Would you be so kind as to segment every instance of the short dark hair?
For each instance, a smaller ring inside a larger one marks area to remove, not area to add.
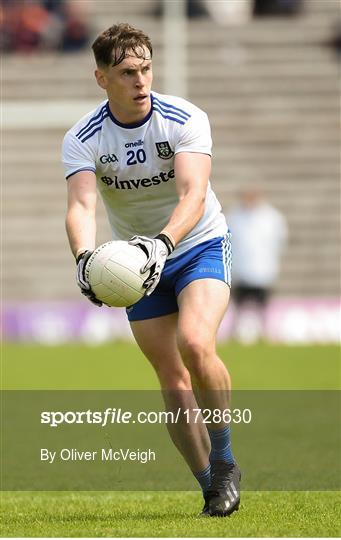
[[[92,47],[97,65],[102,66],[117,65],[122,62],[127,55],[127,51],[131,51],[139,58],[144,58],[144,52],[142,55],[141,51],[145,46],[149,51],[152,58],[152,46],[150,38],[142,31],[133,27],[127,23],[119,23],[110,27],[99,35],[93,43]]]

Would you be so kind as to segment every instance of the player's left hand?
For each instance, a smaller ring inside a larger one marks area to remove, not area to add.
[[[151,238],[143,236],[134,236],[129,240],[129,244],[134,245],[143,250],[147,257],[147,262],[141,269],[141,273],[144,273],[150,271],[148,278],[144,281],[143,286],[146,290],[146,296],[150,296],[157,286],[160,280],[162,271],[164,267],[167,257],[171,254],[174,249],[173,244],[167,236],[162,233],[155,238]]]
[[[81,290],[81,293],[85,296],[94,304],[98,306],[102,306],[102,302],[97,299],[90,286],[85,276],[85,271],[86,265],[93,252],[93,251],[86,250],[79,255],[76,260],[77,268],[76,273],[76,277],[77,283]]]

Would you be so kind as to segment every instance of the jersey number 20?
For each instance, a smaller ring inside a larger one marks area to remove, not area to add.
[[[146,155],[144,150],[143,149],[139,149],[135,154],[135,150],[129,150],[127,153],[127,165],[135,165],[139,162],[140,163],[144,163],[146,160]]]

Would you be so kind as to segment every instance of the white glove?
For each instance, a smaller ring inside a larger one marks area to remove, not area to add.
[[[97,299],[90,286],[85,276],[85,268],[87,263],[93,252],[88,250],[82,253],[77,257],[76,262],[77,266],[76,277],[77,283],[81,290],[82,294],[86,296],[92,303],[98,306],[102,306],[102,302]]]
[[[162,233],[155,238],[151,238],[143,236],[134,236],[129,240],[129,244],[136,246],[143,250],[147,257],[147,261],[144,267],[141,268],[141,274],[150,270],[148,278],[144,281],[143,286],[146,290],[146,296],[150,296],[157,286],[160,280],[162,271],[164,267],[167,257],[173,252],[174,247],[170,239],[166,235]]]

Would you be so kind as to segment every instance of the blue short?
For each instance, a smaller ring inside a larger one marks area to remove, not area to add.
[[[217,237],[199,244],[180,255],[166,261],[159,284],[151,296],[143,298],[135,304],[126,309],[129,321],[134,321],[154,318],[178,312],[177,297],[182,289],[194,280],[210,278],[219,280],[224,282],[231,286],[231,236],[229,233],[223,237]]]

